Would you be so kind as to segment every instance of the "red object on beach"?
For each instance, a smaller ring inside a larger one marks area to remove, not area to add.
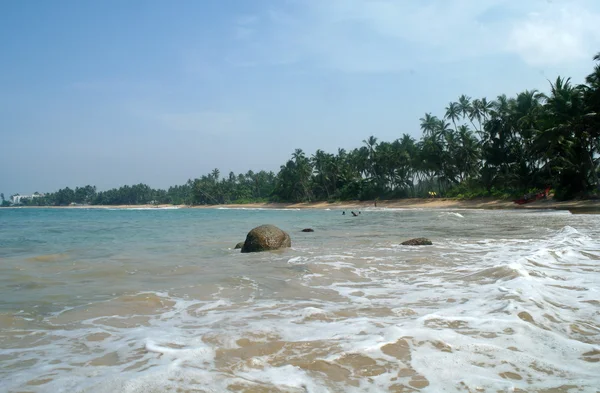
[[[526,195],[522,198],[517,200],[512,201],[519,205],[521,205],[539,200],[547,197],[549,192],[551,188],[549,187],[548,187],[543,191],[533,195]]]

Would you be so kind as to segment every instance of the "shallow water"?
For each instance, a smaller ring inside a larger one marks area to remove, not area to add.
[[[363,210],[359,217],[343,216],[339,210],[182,209],[168,210],[0,209],[0,391],[21,392],[444,392],[597,392],[600,384],[600,216],[551,211],[412,210]],[[292,235],[292,249],[273,253],[241,254],[232,248],[252,228],[263,223],[273,223]],[[430,238],[435,245],[423,247],[400,246],[401,241],[422,236]],[[315,233],[299,232],[309,226]]]

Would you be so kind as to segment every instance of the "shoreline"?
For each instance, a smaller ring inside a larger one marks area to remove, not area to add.
[[[191,208],[259,208],[298,209],[334,209],[338,210],[365,209],[472,209],[497,210],[568,210],[574,213],[593,213],[600,214],[600,200],[578,200],[561,202],[550,200],[541,200],[522,205],[517,205],[513,201],[484,198],[469,200],[462,200],[447,198],[426,199],[414,198],[392,200],[380,200],[375,207],[374,201],[349,201],[329,203],[325,202],[293,203],[268,203],[246,204],[233,204],[206,206],[195,206]]]
[[[342,210],[375,208],[379,209],[394,208],[419,209],[481,209],[490,210],[499,209],[506,210],[533,209],[566,210],[576,213],[600,213],[600,200],[578,200],[561,202],[550,200],[541,200],[522,205],[517,205],[512,201],[484,198],[469,200],[462,200],[447,198],[424,199],[414,198],[386,200],[377,201],[376,207],[374,201],[347,201],[330,203],[326,202],[290,203],[260,203],[238,204],[208,205],[198,205],[194,206],[165,204],[157,205],[89,205],[67,206],[32,206],[10,207],[8,208],[47,208],[70,209],[155,209],[176,208],[185,209],[189,208],[196,209],[208,209],[229,208],[234,209],[253,208],[276,209],[333,209]]]

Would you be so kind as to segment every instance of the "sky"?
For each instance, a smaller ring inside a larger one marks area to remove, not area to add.
[[[122,0],[0,1],[0,192],[24,194],[92,184],[101,190],[128,184],[144,183],[161,188],[183,183],[219,167],[222,174],[264,170],[277,171],[298,147],[310,156],[319,148],[328,152],[359,147],[370,134],[388,142],[407,134],[420,138],[419,119],[427,112],[443,117],[447,104],[462,95],[492,99],[501,94],[513,95],[528,88],[548,91],[549,82],[559,75],[571,77],[578,84],[593,70],[592,56],[600,51],[600,1],[591,0],[284,0],[127,1]]]

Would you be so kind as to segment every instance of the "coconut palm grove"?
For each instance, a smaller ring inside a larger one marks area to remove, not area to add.
[[[262,171],[223,175],[217,170],[164,191],[141,184],[98,192],[94,186],[67,188],[28,199],[20,199],[22,204],[37,205],[98,204],[102,205],[162,203],[185,204],[221,204],[265,201],[278,202],[294,202],[385,199],[430,196],[432,192],[441,197],[473,198],[480,197],[511,198],[551,187],[557,200],[599,197],[600,145],[600,52],[594,58],[594,68],[581,85],[563,76],[549,82],[549,91],[524,90],[515,96],[501,95],[492,99],[462,95],[437,112],[427,113],[420,118],[421,137],[419,141],[406,134],[393,141],[383,141],[372,135],[361,142],[362,146],[349,151],[341,149],[334,153],[317,150],[311,157],[298,148],[277,173]],[[3,205],[11,205],[3,196]]]

